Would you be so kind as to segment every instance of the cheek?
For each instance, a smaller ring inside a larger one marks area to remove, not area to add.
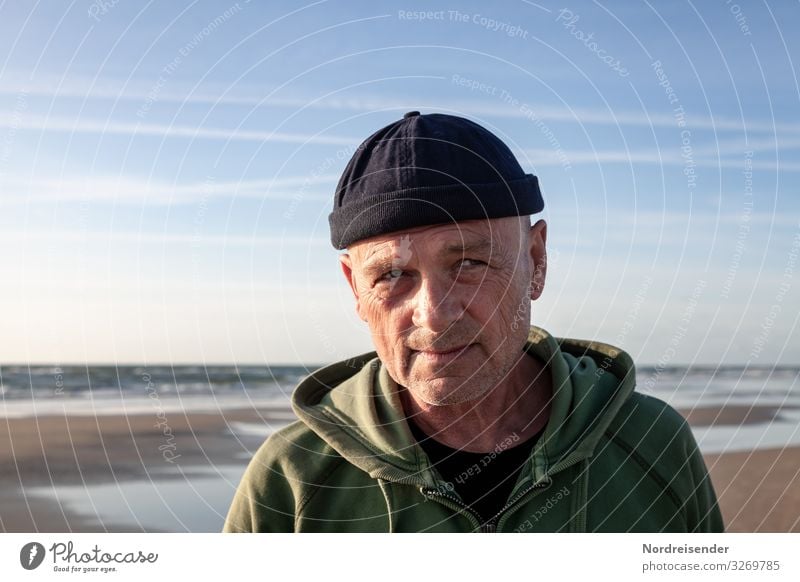
[[[470,310],[473,315],[483,326],[485,335],[501,339],[513,334],[513,331],[520,327],[527,329],[529,318],[530,301],[527,289],[517,281],[495,281],[486,281],[481,290],[472,301]]]
[[[367,319],[373,339],[376,345],[380,345],[384,351],[393,349],[394,344],[402,344],[402,340],[408,329],[408,325],[404,318],[404,309],[402,304],[383,301],[371,297],[364,300],[363,311]]]
[[[499,317],[504,317],[509,310],[511,304],[516,304],[518,300],[513,288],[507,281],[487,280],[481,286],[481,287],[471,300],[471,304],[476,312],[483,314],[484,321],[489,321]]]
[[[369,310],[369,326],[373,345],[379,357],[387,368],[391,377],[400,383],[407,379],[409,360],[409,355],[405,346],[405,339],[409,331],[409,324],[404,325],[403,315],[400,309],[386,309],[379,301],[377,305],[372,305]]]

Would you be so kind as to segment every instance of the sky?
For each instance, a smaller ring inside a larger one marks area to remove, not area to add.
[[[373,349],[367,326],[355,314],[353,299],[329,240],[328,219],[336,183],[352,152],[366,137],[411,110],[462,115],[486,127],[510,145],[525,171],[538,175],[546,204],[540,217],[548,222],[548,277],[543,296],[532,305],[532,322],[556,336],[599,340],[627,350],[637,363],[649,365],[800,365],[800,198],[799,39],[800,6],[795,2],[498,2],[239,2],[83,0],[0,3],[0,364],[328,363]]]

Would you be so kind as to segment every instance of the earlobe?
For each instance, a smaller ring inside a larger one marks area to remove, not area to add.
[[[534,262],[534,267],[531,280],[531,300],[535,300],[539,298],[543,292],[546,276],[546,263],[547,259],[546,255],[546,251],[542,250],[542,252],[537,254],[537,258]]]
[[[543,286],[541,284],[534,282],[531,287],[530,299],[533,301],[538,299],[541,295],[543,290]]]
[[[547,265],[546,242],[546,224],[544,220],[539,220],[536,224],[531,227],[530,236],[530,256],[533,266],[531,280],[531,285],[530,296],[531,300],[537,300],[541,295],[545,284]]]

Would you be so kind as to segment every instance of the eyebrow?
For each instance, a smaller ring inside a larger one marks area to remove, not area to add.
[[[444,246],[441,250],[437,252],[437,257],[444,257],[454,255],[461,255],[475,253],[485,253],[492,250],[493,244],[491,241],[484,239],[474,241],[465,243],[450,243]],[[367,261],[363,267],[364,271],[369,273],[387,270],[393,266],[394,255],[388,256],[383,255]]]
[[[492,242],[486,239],[482,239],[464,244],[458,243],[452,243],[447,245],[438,253],[441,257],[450,254],[466,254],[474,252],[484,252],[492,250]]]

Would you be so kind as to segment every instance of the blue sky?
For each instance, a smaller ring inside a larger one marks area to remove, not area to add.
[[[0,256],[1,362],[326,363],[372,349],[366,326],[358,319],[328,236],[327,219],[336,182],[352,150],[366,137],[411,109],[468,116],[506,140],[526,170],[539,176],[546,203],[550,260],[545,295],[533,305],[533,321],[558,336],[593,338],[620,346],[644,364],[800,364],[798,253],[800,249],[798,41],[793,33],[800,13],[797,3],[587,2],[557,3],[336,2],[145,2],[99,0],[2,4],[0,8]]]

